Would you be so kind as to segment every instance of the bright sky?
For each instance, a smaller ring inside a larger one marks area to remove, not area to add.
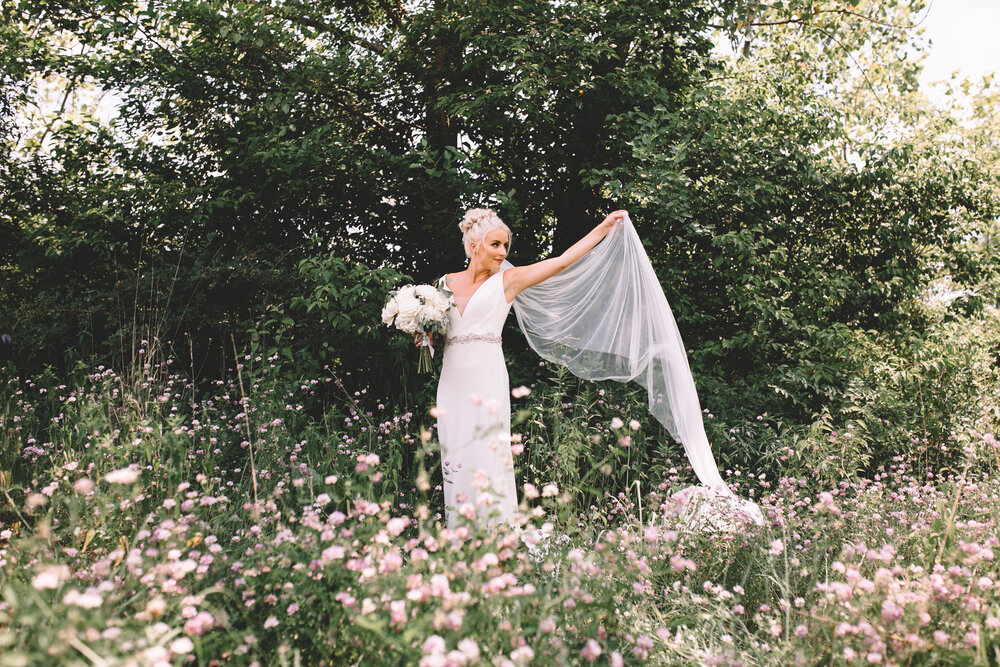
[[[925,84],[949,78],[954,70],[959,70],[962,77],[977,77],[1000,70],[1000,0],[932,0],[927,17],[921,25],[926,28],[924,36],[932,41],[920,81]]]

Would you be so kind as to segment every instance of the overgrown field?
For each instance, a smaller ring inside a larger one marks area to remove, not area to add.
[[[972,378],[950,433],[929,438],[919,412],[906,422],[907,404],[889,387],[840,416],[826,414],[806,429],[783,428],[766,415],[732,426],[706,409],[707,424],[721,452],[761,450],[758,465],[726,472],[741,495],[757,499],[769,520],[764,528],[742,525],[732,518],[692,522],[689,507],[672,496],[693,479],[681,455],[641,413],[643,402],[624,386],[578,383],[554,370],[514,401],[523,520],[519,529],[494,533],[443,529],[439,467],[430,415],[392,412],[362,391],[349,392],[335,376],[289,384],[271,359],[247,356],[229,379],[195,386],[148,345],[128,374],[101,368],[64,386],[51,377],[6,380],[0,393],[4,506],[0,518],[0,664],[419,664],[424,665],[625,664],[995,664],[1000,658],[1000,569],[997,565],[1000,445],[991,433],[996,410],[990,350],[971,352]],[[961,349],[960,335],[954,330],[941,349]],[[857,474],[862,457],[876,467]]]

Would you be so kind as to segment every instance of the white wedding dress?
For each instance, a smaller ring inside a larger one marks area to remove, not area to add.
[[[448,310],[450,321],[437,393],[438,433],[441,449],[445,504],[448,528],[455,528],[464,516],[485,527],[512,522],[518,506],[510,441],[510,406],[509,381],[501,345],[501,333],[512,304],[506,302],[501,269],[490,277],[470,296],[463,314],[454,306]],[[442,276],[438,286],[448,289]]]
[[[486,280],[470,298],[462,315],[454,305],[449,311],[450,325],[437,393],[439,440],[441,444],[445,502],[449,528],[456,526],[462,514],[484,527],[513,521],[518,506],[510,445],[510,408],[509,381],[499,338],[512,305],[520,327],[532,348],[543,358],[564,366],[581,379],[635,382],[647,389],[649,411],[681,445],[701,485],[676,494],[675,501],[689,508],[692,525],[717,513],[738,515],[755,524],[765,523],[761,510],[754,502],[737,497],[722,479],[704,429],[701,407],[680,334],[665,296],[631,220],[627,217],[595,247],[564,271],[520,293],[511,304],[506,302],[502,277],[509,264]],[[448,291],[443,276],[438,285]]]

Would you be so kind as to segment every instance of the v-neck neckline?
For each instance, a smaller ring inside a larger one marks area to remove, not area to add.
[[[487,282],[500,273],[499,271],[492,274],[477,287],[469,297],[466,302],[465,309],[463,310],[458,308],[457,303],[455,306],[457,312],[460,320],[464,318],[464,312],[466,312],[476,294],[484,287]],[[447,286],[447,273],[445,276],[445,285]],[[454,295],[453,290],[452,293]]]

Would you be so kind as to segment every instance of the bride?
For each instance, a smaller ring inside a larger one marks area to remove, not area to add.
[[[469,209],[459,226],[469,264],[465,270],[443,276],[438,284],[453,300],[437,394],[437,415],[448,528],[458,526],[461,516],[483,527],[516,522],[517,499],[510,442],[510,405],[509,384],[500,338],[507,315],[513,305],[519,325],[532,348],[544,359],[563,365],[581,379],[635,381],[647,390],[649,411],[684,448],[687,458],[703,487],[693,487],[676,494],[678,504],[686,504],[693,521],[703,512],[697,501],[728,507],[757,524],[764,520],[756,504],[736,498],[721,477],[704,430],[701,408],[680,335],[668,304],[643,247],[625,210],[615,211],[560,256],[517,268],[505,261],[512,237],[509,229],[491,209]]]
[[[456,527],[460,515],[486,526],[512,521],[518,507],[510,443],[510,403],[508,375],[501,347],[501,333],[512,303],[521,292],[565,270],[597,245],[626,215],[625,211],[615,211],[583,238],[559,256],[521,267],[504,266],[511,239],[510,229],[491,209],[470,209],[459,226],[463,234],[463,243],[469,263],[465,270],[443,276],[438,285],[452,295],[454,305],[448,312],[450,321],[437,394],[438,435],[441,446],[445,501],[448,527]]]

